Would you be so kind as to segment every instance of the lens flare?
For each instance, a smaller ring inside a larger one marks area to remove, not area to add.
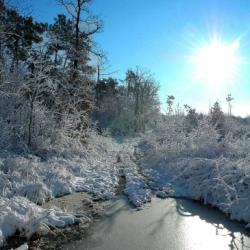
[[[234,41],[233,43],[226,45],[224,44],[215,37],[212,42],[212,43],[198,49],[197,53],[192,57],[192,62],[194,65],[194,75],[195,81],[199,82],[206,85],[210,89],[214,91],[219,91],[228,85],[233,83],[237,73],[237,65],[241,62],[237,54],[237,49],[238,51],[240,45],[239,41]]]

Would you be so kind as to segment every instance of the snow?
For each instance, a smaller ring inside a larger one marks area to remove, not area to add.
[[[85,152],[84,157],[80,156],[74,156],[70,158],[54,157],[50,157],[44,160],[41,158],[34,156],[29,156],[9,155],[1,157],[0,174],[0,196],[10,198],[17,195],[26,197],[31,201],[38,204],[42,204],[52,198],[62,196],[77,191],[83,191],[91,193],[100,199],[104,199],[111,198],[115,193],[119,178],[118,171],[115,166],[116,159],[116,155],[119,149],[119,145],[114,146],[110,143],[104,147],[99,148],[99,152],[95,149],[90,149],[89,152]]]
[[[37,156],[31,155],[24,156],[11,153],[5,154],[1,154],[0,163],[0,185],[1,205],[3,209],[1,213],[0,233],[1,237],[0,246],[6,243],[6,239],[19,231],[28,238],[34,233],[46,230],[50,227],[63,227],[75,223],[76,219],[74,216],[63,212],[58,209],[52,210],[43,209],[35,204],[42,204],[53,198],[76,192],[86,192],[92,195],[93,199],[102,200],[110,199],[115,195],[121,174],[125,177],[126,184],[124,192],[128,197],[131,203],[138,207],[150,201],[149,189],[145,179],[139,170],[134,154],[134,149],[137,144],[139,139],[128,140],[120,144],[108,138],[92,135],[91,142],[88,148],[83,149],[82,155],[74,155],[62,157],[54,156],[50,156],[44,159]]]
[[[93,199],[100,200],[112,199],[116,193],[121,175],[125,178],[125,186],[124,193],[135,207],[141,207],[145,203],[150,201],[151,190],[155,191],[156,196],[161,198],[174,197],[183,197],[201,201],[216,207],[234,219],[246,222],[246,227],[250,228],[250,139],[246,136],[238,139],[230,133],[220,142],[219,135],[215,129],[202,120],[197,129],[188,134],[181,128],[178,121],[165,125],[147,133],[141,138],[129,139],[119,143],[109,138],[92,134],[88,145],[80,150],[79,148],[72,153],[66,150],[60,156],[51,154],[44,158],[33,155],[20,155],[4,152],[0,153],[0,247],[6,243],[6,239],[19,231],[28,238],[34,233],[48,231],[50,227],[64,227],[78,221],[72,214],[57,209],[44,209],[38,206],[53,198],[76,192],[86,192],[92,195]],[[85,215],[82,220],[90,220]]]
[[[164,199],[168,197],[168,194],[164,191],[157,191],[156,194],[157,197]]]
[[[93,134],[91,140],[92,144],[82,150],[81,156],[76,154],[69,156],[61,157],[53,155],[43,158],[33,155],[16,155],[13,153],[1,153],[0,158],[0,204],[1,208],[0,231],[0,246],[6,243],[6,239],[19,231],[23,233],[28,238],[35,232],[39,232],[48,226],[55,227],[63,227],[75,223],[77,219],[72,215],[63,212],[57,209],[53,210],[46,210],[35,204],[42,204],[53,198],[65,195],[74,192],[83,191],[92,194],[95,199],[111,199],[115,194],[118,185],[119,177],[119,171],[115,165],[120,148],[119,144],[108,138],[101,137]]]
[[[176,126],[172,127],[169,125],[157,130],[149,132],[138,146],[141,156],[139,163],[141,168],[141,172],[148,181],[148,185],[152,190],[156,190],[156,195],[162,197],[170,196],[173,197],[183,197],[202,201],[218,208],[233,219],[246,222],[248,228],[250,221],[250,158],[249,145],[250,141],[248,137],[239,138],[229,135],[221,141],[217,139],[217,132],[206,124],[199,124],[200,128],[192,132],[188,135],[180,131],[176,131]]]
[[[16,250],[27,250],[28,249],[28,245],[29,244],[25,243],[24,244],[15,249]]]
[[[6,239],[11,236],[18,232],[25,237],[29,238],[36,232],[47,232],[49,229],[49,227],[64,227],[67,225],[74,224],[80,220],[76,218],[73,215],[63,212],[56,208],[52,209],[44,209],[31,202],[25,197],[16,196],[10,199],[6,198],[0,198],[0,246],[6,245]]]
[[[125,185],[124,194],[127,195],[128,199],[134,206],[139,207],[143,205],[145,203],[151,201],[149,189],[145,179],[140,173],[139,168],[137,164],[134,152],[135,148],[135,147],[138,143],[138,138],[135,139],[123,143],[123,152],[120,152],[119,157],[119,164],[116,165],[119,167],[122,172],[125,178],[126,183]]]

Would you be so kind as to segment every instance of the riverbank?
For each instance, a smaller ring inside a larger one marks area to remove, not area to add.
[[[241,223],[230,221],[227,216],[218,210],[190,200],[176,199],[169,198],[164,200],[152,197],[151,203],[147,203],[142,210],[135,210],[124,196],[119,196],[109,203],[106,208],[102,219],[94,223],[89,233],[76,241],[64,245],[62,249],[67,250],[73,249],[78,250],[87,249],[92,250],[106,250],[115,249],[124,250],[131,249],[135,250],[156,249],[186,249],[203,250],[218,249],[222,250],[237,249],[248,249],[250,246],[250,234],[246,231]]]
[[[42,237],[32,240],[29,244],[29,249],[38,250],[38,249],[45,250],[61,249],[61,246],[70,242],[78,240],[80,238],[85,237],[88,233],[92,224],[96,221],[103,215],[104,211],[105,201],[93,201],[93,197],[89,194],[81,192],[79,193],[74,193],[66,196],[51,200],[42,206],[47,209],[55,206],[73,215],[78,218],[86,218],[77,224],[61,229],[55,229],[49,233]]]
[[[134,148],[137,143],[136,139],[131,140],[118,143],[109,138],[94,135],[91,139],[93,144],[83,150],[79,156],[75,155],[71,157],[62,156],[60,157],[50,156],[43,158],[33,155],[16,155],[11,153],[1,154],[0,169],[0,178],[2,181],[0,185],[0,191],[1,195],[0,202],[2,209],[0,213],[0,247],[8,245],[11,241],[20,242],[31,239],[32,242],[41,235],[65,234],[61,228],[74,224],[78,224],[83,228],[93,220],[93,215],[99,213],[99,207],[97,210],[93,207],[94,201],[103,201],[112,199],[117,193],[118,190],[125,189],[120,187],[120,182],[123,177],[127,181],[123,184],[125,186],[126,193],[132,202],[137,206],[149,201],[149,196],[145,188],[146,186],[145,181],[140,174],[134,159]]]
[[[250,229],[250,164],[249,137],[237,138],[230,133],[223,140],[219,140],[218,133],[214,128],[205,122],[201,123],[197,129],[187,133],[181,129],[177,122],[174,121],[167,126],[163,126],[146,134],[139,144],[138,151],[140,158],[138,162],[141,172],[147,181],[149,188],[155,190],[160,197],[184,197],[190,199],[196,200],[215,207],[219,209],[233,220],[237,220],[246,223],[246,227]]]
[[[29,247],[41,247],[41,249],[53,249],[48,248],[50,244],[55,248],[71,239],[77,239],[86,233],[89,227],[102,212],[102,201],[111,200],[116,196],[118,192],[123,192],[127,197],[130,203],[139,208],[144,208],[144,204],[151,201],[151,190],[155,190],[157,197],[182,197],[200,201],[218,208],[226,214],[231,214],[231,219],[243,220],[249,227],[249,188],[247,170],[239,172],[235,166],[235,161],[231,160],[231,165],[221,158],[206,158],[173,156],[163,148],[158,139],[162,137],[162,133],[157,136],[154,132],[150,137],[151,141],[147,137],[127,140],[118,143],[109,138],[95,137],[94,144],[79,156],[69,157],[51,157],[44,159],[34,156],[6,156],[1,158],[0,177],[3,181],[0,186],[0,190],[2,194],[1,201],[0,237],[2,245],[6,244],[6,240],[15,235],[11,242],[15,239],[18,244],[30,239]],[[232,216],[231,208],[235,208],[234,213],[238,216]],[[231,189],[230,182],[235,183]],[[221,166],[226,162],[226,168]],[[35,204],[36,203],[42,204],[42,207]],[[75,225],[67,228],[67,225]]]
[[[0,247],[5,245],[10,238],[15,235],[19,238],[25,238],[30,239],[33,235],[51,233],[54,229],[81,222],[85,223],[91,219],[86,216],[82,217],[78,217],[69,212],[65,212],[59,208],[42,208],[41,205],[53,199],[77,192],[84,192],[90,194],[92,200],[104,200],[111,199],[115,194],[119,180],[119,170],[116,166],[117,158],[118,153],[122,150],[122,146],[109,138],[103,137],[93,133],[90,137],[91,144],[86,145],[77,151],[72,148],[69,149],[59,156],[53,154],[44,156],[43,157],[32,154],[27,155],[10,152],[1,152],[0,155],[0,226]]]

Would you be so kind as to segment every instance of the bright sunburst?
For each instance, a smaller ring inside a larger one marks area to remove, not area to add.
[[[234,81],[237,71],[237,66],[240,62],[239,58],[237,55],[237,50],[239,47],[239,41],[236,41],[230,44],[226,45],[224,44],[216,38],[214,38],[211,44],[198,49],[197,53],[192,57],[192,61],[195,67],[194,74],[195,80],[200,82],[204,84],[211,89],[216,90],[221,90],[221,89]]]

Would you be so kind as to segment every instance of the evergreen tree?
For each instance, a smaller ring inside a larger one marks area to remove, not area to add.
[[[95,117],[98,121],[99,127],[102,128],[107,128],[114,120],[116,118],[119,116],[121,110],[122,92],[120,88],[119,87],[119,82],[115,79],[110,77],[106,79],[100,79],[95,88],[96,102],[96,110],[94,113]]]
[[[64,81],[62,105],[64,110],[72,114],[77,111],[81,118],[79,123],[75,127],[83,129],[92,122],[87,117],[94,109],[95,94],[94,93],[95,82],[93,78],[95,71],[94,67],[90,66],[89,62],[91,53],[99,56],[99,54],[94,50],[92,36],[101,30],[101,22],[97,19],[88,15],[87,6],[90,1],[88,0],[71,0],[73,1],[60,0],[60,2],[66,9],[71,16],[70,21],[65,22],[65,18],[61,16],[60,22],[69,25],[73,24],[72,27],[70,38],[67,37],[67,63],[64,71],[66,75]]]
[[[209,121],[211,125],[215,127],[220,133],[222,135],[224,135],[225,131],[224,130],[225,117],[223,112],[218,101],[216,101],[210,111],[209,117]]]
[[[168,115],[171,115],[173,112],[173,105],[175,98],[173,95],[168,95],[166,103],[167,103],[167,111]]]
[[[6,10],[4,32],[7,34],[6,45],[12,57],[12,62],[11,69],[19,67],[19,62],[27,59],[28,52],[31,47],[33,43],[38,43],[42,41],[41,35],[45,30],[46,24],[34,22],[32,17],[25,17],[20,15],[16,10],[10,8]]]
[[[196,113],[196,109],[192,108],[188,105],[186,105],[188,104],[184,105],[184,107],[187,113],[185,117],[184,124],[185,122],[185,127],[187,131],[187,132],[191,132],[194,129],[198,127],[199,120],[199,116],[197,112]]]
[[[110,77],[106,79],[105,78],[100,80],[99,81],[96,85],[95,87],[96,101],[96,106],[100,108],[104,99],[115,97],[118,93],[118,84],[119,84],[117,80],[113,78]]]
[[[73,25],[72,21],[65,16],[66,15],[59,14],[55,20],[54,24],[50,25],[49,28],[50,39],[49,44],[49,51],[53,56],[55,65],[60,65],[64,67],[65,68],[66,67],[70,51],[71,46],[70,42],[72,38],[73,34]],[[63,52],[63,56],[59,57],[59,54],[61,50]],[[64,61],[63,59],[64,56]]]

